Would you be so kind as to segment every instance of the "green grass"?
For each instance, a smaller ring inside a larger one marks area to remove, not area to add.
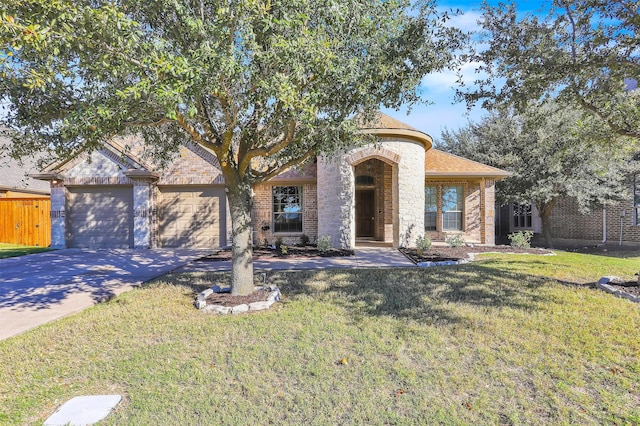
[[[344,270],[270,273],[267,280],[281,287],[286,299],[267,312],[240,316],[215,316],[197,312],[191,305],[195,293],[209,283],[227,280],[226,274],[172,274],[93,308],[0,343],[0,424],[39,424],[68,398],[85,394],[122,393],[124,400],[104,424],[493,424],[640,424],[640,306],[594,289],[592,284],[603,274],[632,275],[640,260],[562,253],[557,256],[487,255],[472,264],[432,269]]]
[[[52,250],[47,247],[25,246],[18,245],[12,244],[0,243],[0,259],[4,258],[21,256],[36,253],[47,251]]]

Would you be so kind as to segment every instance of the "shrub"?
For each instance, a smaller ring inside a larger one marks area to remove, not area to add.
[[[275,246],[276,248],[280,248],[283,244],[283,240],[282,237],[277,237],[277,239],[275,241]]]
[[[465,245],[464,237],[463,234],[454,234],[450,235],[447,235],[445,241],[449,246],[453,248],[457,247],[461,247]]]
[[[317,247],[319,251],[324,253],[325,252],[329,251],[332,247],[331,240],[331,236],[325,235],[320,237],[319,237],[317,241]]]
[[[281,252],[283,255],[287,255],[288,253],[288,246],[283,244],[281,244],[280,247]]]
[[[417,251],[419,255],[423,254],[424,252],[425,251],[430,249],[432,245],[432,243],[429,236],[426,235],[424,236],[421,235],[416,238],[416,245]]]
[[[305,246],[308,245],[309,241],[310,241],[309,237],[305,234],[303,234],[300,236],[300,240],[301,246]]]
[[[532,231],[521,231],[509,234],[508,237],[511,247],[518,248],[530,248],[531,246],[530,244],[533,233]]]

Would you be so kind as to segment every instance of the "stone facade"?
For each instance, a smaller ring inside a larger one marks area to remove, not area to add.
[[[383,228],[382,240],[392,240],[394,246],[411,246],[415,244],[415,238],[424,232],[424,180],[425,145],[414,140],[395,137],[380,137],[376,145],[352,149],[343,159],[320,158],[318,164],[318,232],[320,236],[327,235],[331,237],[333,245],[343,248],[354,248],[356,239],[355,216],[356,167],[367,161],[376,159],[386,164],[378,174],[382,173],[382,181],[378,184],[384,193],[385,183],[392,189],[391,194],[385,193],[381,203],[377,207],[377,229]],[[392,230],[391,235],[386,234],[388,230]]]

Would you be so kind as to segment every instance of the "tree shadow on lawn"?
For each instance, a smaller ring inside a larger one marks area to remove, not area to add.
[[[464,305],[481,308],[506,308],[524,310],[535,310],[545,303],[563,303],[541,289],[555,281],[549,278],[517,273],[477,264],[455,266],[428,268],[357,269],[296,271],[276,271],[266,273],[267,284],[277,284],[285,297],[285,302],[308,297],[343,307],[355,315],[384,316],[410,319],[426,323],[445,323],[463,322],[464,318],[457,313],[457,307]],[[195,293],[229,278],[221,274],[207,274],[202,278],[211,278],[212,285],[195,285],[187,279],[173,280],[177,284],[187,283]],[[256,273],[256,284],[262,283],[262,273]]]

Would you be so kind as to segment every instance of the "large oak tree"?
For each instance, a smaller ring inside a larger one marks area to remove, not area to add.
[[[357,142],[362,138],[350,119],[357,113],[369,118],[381,106],[392,107],[419,102],[418,83],[425,74],[443,69],[452,63],[452,53],[461,47],[460,32],[445,26],[446,16],[438,15],[432,1],[374,0],[4,0],[0,17],[0,95],[8,105],[3,120],[14,132],[13,155],[49,148],[63,156],[98,147],[105,139],[133,132],[144,137],[148,153],[159,159],[168,159],[178,146],[190,140],[213,151],[219,159],[228,194],[232,226],[232,293],[245,295],[253,290],[250,211],[252,186],[321,153],[330,153]]]
[[[640,163],[633,158],[638,150],[637,140],[629,137],[612,137],[612,132],[596,118],[584,119],[578,110],[571,106],[556,102],[548,102],[540,106],[534,104],[519,114],[509,109],[494,109],[478,123],[472,123],[457,131],[444,131],[438,145],[443,150],[510,171],[512,175],[496,184],[498,198],[502,203],[515,202],[535,205],[540,215],[546,246],[553,247],[551,228],[551,215],[558,200],[563,197],[572,197],[581,212],[585,213],[595,208],[630,197],[630,177],[640,170]]]
[[[469,58],[480,63],[479,72],[488,77],[479,79],[473,87],[461,89],[460,94],[471,104],[481,99],[486,108],[495,105],[507,105],[524,112],[532,101],[543,102],[550,98],[557,98],[563,103],[572,104],[587,114],[597,116],[618,135],[640,138],[640,91],[634,89],[640,81],[640,5],[637,0],[553,0],[545,3],[546,11],[536,14],[522,14],[514,4],[484,5],[480,23],[482,31],[476,52]]]

